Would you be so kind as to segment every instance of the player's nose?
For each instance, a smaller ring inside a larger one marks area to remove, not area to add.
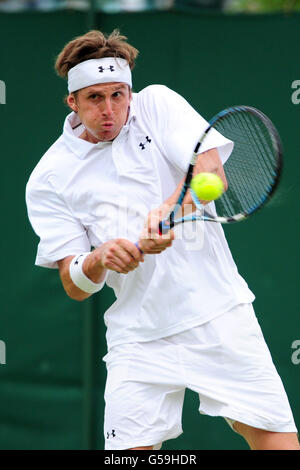
[[[108,98],[107,98],[104,103],[103,114],[108,117],[112,116],[113,113],[111,100]]]

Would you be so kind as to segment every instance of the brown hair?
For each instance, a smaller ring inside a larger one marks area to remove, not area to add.
[[[97,30],[92,30],[85,34],[75,38],[65,45],[65,46],[56,59],[55,68],[58,75],[66,79],[69,70],[76,65],[86,60],[90,59],[108,57],[122,58],[127,60],[131,70],[134,67],[136,58],[138,54],[138,50],[126,42],[127,38],[119,33],[119,32],[116,28],[110,35],[106,35]]]

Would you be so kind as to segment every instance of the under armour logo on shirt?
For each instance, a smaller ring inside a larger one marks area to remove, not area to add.
[[[146,141],[144,143],[140,142],[142,143],[139,143],[139,147],[140,146],[142,150],[144,150],[147,143],[151,143],[151,138],[150,140],[149,136],[147,136],[145,137]]]
[[[101,66],[98,67],[99,72],[102,73],[105,71],[103,70],[111,70],[109,71],[114,72],[114,66],[110,65],[112,66],[110,66],[106,68],[105,68]]]
[[[113,431],[111,433],[107,432],[106,436],[108,440],[110,437],[116,437],[115,430],[111,430]]]

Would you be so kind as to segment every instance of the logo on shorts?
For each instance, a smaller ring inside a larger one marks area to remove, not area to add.
[[[107,439],[116,437],[115,431],[114,428],[111,432],[107,432],[106,435],[106,437]]]

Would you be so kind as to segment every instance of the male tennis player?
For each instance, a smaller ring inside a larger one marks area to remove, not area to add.
[[[66,118],[62,134],[41,159],[29,179],[26,194],[29,218],[40,239],[36,262],[40,266],[58,269],[66,292],[73,299],[82,300],[101,290],[105,282],[113,288],[117,299],[105,314],[108,350],[105,360],[108,372],[105,394],[106,405],[104,430],[106,450],[159,448],[162,442],[182,434],[181,417],[185,389],[189,388],[200,395],[200,412],[213,416],[223,416],[234,430],[244,436],[251,449],[299,449],[294,421],[285,391],[273,364],[252,307],[254,296],[240,275],[232,258],[220,224],[202,224],[202,246],[196,251],[191,249],[186,236],[178,236],[172,231],[163,236],[158,236],[158,223],[174,203],[195,143],[207,123],[181,96],[164,86],[152,85],[133,94],[131,73],[138,51],[116,32],[107,37],[98,31],[92,31],[67,43],[58,57],[56,67],[58,74],[68,79],[68,104],[72,111]],[[219,174],[226,186],[223,164],[230,155],[233,144],[214,130],[198,158],[196,171],[210,171]]]

